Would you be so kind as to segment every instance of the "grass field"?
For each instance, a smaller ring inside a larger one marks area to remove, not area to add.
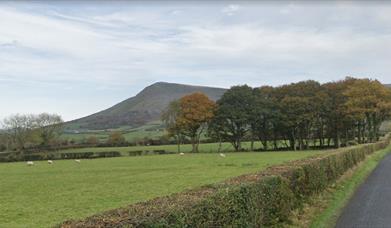
[[[69,160],[57,160],[53,165],[49,165],[45,162],[36,162],[35,166],[28,167],[25,163],[0,163],[0,176],[1,180],[0,189],[0,227],[48,227],[70,218],[81,218],[98,212],[157,197],[211,183],[221,181],[227,178],[260,170],[268,166],[317,154],[323,152],[317,151],[307,151],[303,152],[289,152],[237,153],[228,154],[224,159],[216,154],[188,154],[184,156],[174,155],[164,155],[112,158],[89,160],[82,160],[81,165]]]
[[[89,137],[95,137],[102,143],[107,141],[111,132],[116,131],[120,131],[126,140],[130,142],[134,142],[142,139],[146,137],[150,139],[157,139],[165,134],[164,130],[160,121],[154,121],[156,122],[151,122],[139,127],[135,128],[124,127],[116,129],[112,129],[108,131],[100,130],[94,130],[84,131],[82,130],[78,133],[74,133],[68,132],[61,134],[61,139],[73,140],[76,142],[81,142]]]
[[[159,145],[157,146],[140,146],[118,147],[91,147],[85,148],[67,149],[59,151],[68,153],[73,152],[97,152],[112,151],[116,151],[120,152],[125,155],[127,155],[127,152],[134,151],[147,151],[160,150],[164,150],[168,152],[177,152],[177,145]],[[199,145],[199,151],[202,153],[215,153],[218,149],[218,143],[203,143]],[[221,152],[233,152],[234,150],[231,143],[222,143]],[[192,148],[191,144],[182,144],[181,147],[181,152],[191,152]],[[242,148],[250,150],[250,142],[242,142]],[[262,147],[261,142],[254,142],[254,148],[257,149]]]

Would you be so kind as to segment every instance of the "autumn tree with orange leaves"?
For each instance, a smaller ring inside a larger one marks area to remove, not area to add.
[[[379,129],[382,122],[386,120],[391,112],[391,91],[376,80],[364,79],[359,80],[355,80],[349,88],[345,91],[344,95],[348,97],[346,104],[347,112],[356,118],[358,129],[358,142],[363,142],[362,138],[367,139],[365,142],[373,142],[378,140],[379,136]]]
[[[204,131],[207,127],[207,125],[213,117],[216,104],[211,100],[203,93],[197,92],[183,97],[179,100],[180,114],[177,119],[177,125],[181,128],[184,135],[190,138],[192,146],[192,152],[199,152],[198,148],[201,136]]]

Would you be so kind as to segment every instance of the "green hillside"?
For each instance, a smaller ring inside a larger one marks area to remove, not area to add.
[[[124,128],[134,128],[139,127],[149,122],[159,120],[161,112],[168,104],[172,100],[178,99],[187,94],[195,92],[201,92],[206,94],[210,99],[217,100],[225,91],[225,89],[219,88],[186,85],[180,84],[162,82],[158,82],[147,87],[135,96],[121,102],[105,110],[80,119],[69,122],[66,125],[67,132],[81,130],[96,130]]]

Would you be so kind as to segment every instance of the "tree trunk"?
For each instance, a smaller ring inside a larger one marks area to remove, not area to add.
[[[199,152],[197,150],[196,143],[197,145],[195,137],[192,137],[191,141],[192,145],[192,153],[194,153]]]
[[[219,138],[219,140],[218,153],[220,153],[221,152],[222,142],[221,138]]]
[[[177,147],[178,153],[181,153],[180,145],[181,141],[180,142],[180,137],[178,134],[177,139]]]
[[[340,143],[340,134],[338,130],[335,132],[334,142],[334,146],[337,148],[340,148],[341,144]]]
[[[262,142],[263,148],[266,152],[268,149],[268,141],[267,140],[263,140]]]
[[[278,147],[277,140],[275,139],[273,140],[274,150],[278,150],[279,148]]]

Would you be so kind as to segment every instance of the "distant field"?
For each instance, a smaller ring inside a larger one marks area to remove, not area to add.
[[[49,227],[69,218],[81,218],[98,212],[123,206],[133,203],[219,181],[235,176],[260,170],[268,166],[321,153],[320,151],[306,151],[304,152],[288,152],[234,153],[228,154],[225,159],[215,154],[188,154],[184,156],[174,155],[127,157],[85,160],[78,164],[70,160],[57,160],[54,165],[49,165],[45,162],[36,162],[36,166],[28,167],[24,162],[0,164],[0,176],[1,180],[0,189],[0,227]]]
[[[163,130],[160,121],[155,121],[142,126],[137,128],[133,128],[125,127],[116,129],[112,129],[109,131],[104,131],[100,130],[83,132],[75,133],[68,132],[61,135],[61,138],[64,139],[73,140],[77,142],[80,142],[92,136],[96,137],[102,142],[106,142],[109,137],[111,131],[118,131],[123,132],[123,135],[127,141],[132,142],[140,140],[146,137],[153,139],[157,139],[164,135],[164,128]]]
[[[97,152],[112,151],[116,151],[120,152],[125,155],[127,155],[127,152],[134,151],[147,151],[160,150],[164,150],[168,152],[177,152],[177,145],[159,145],[157,146],[140,146],[118,147],[91,147],[85,148],[69,149],[59,151],[61,152],[68,152],[66,153],[75,152]],[[199,151],[202,153],[216,153],[218,148],[218,143],[203,143],[199,145]],[[230,143],[222,143],[221,152],[231,152],[235,150]],[[191,144],[182,144],[181,147],[181,152],[191,152],[192,148]],[[243,142],[242,147],[244,149],[250,149],[250,142]],[[262,147],[260,142],[254,142],[254,148],[257,149]]]

